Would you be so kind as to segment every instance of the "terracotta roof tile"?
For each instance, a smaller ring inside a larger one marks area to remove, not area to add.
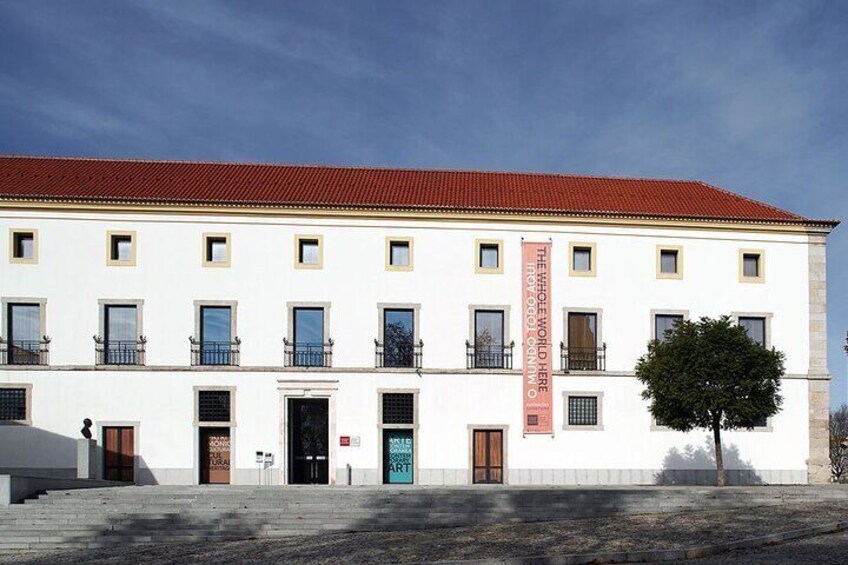
[[[222,163],[122,160],[9,156],[0,158],[0,199],[53,199],[77,201],[113,201],[302,207],[362,208],[488,212],[642,216],[806,223],[803,217],[698,181],[579,176],[550,174],[399,169]]]

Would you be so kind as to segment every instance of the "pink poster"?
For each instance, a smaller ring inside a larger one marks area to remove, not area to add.
[[[523,357],[523,387],[524,433],[553,434],[552,413],[552,368],[550,293],[551,243],[523,242],[521,271],[522,281],[522,321],[524,338]]]

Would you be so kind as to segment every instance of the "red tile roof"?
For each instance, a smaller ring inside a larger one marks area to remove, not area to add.
[[[598,215],[808,223],[803,217],[698,181],[689,181],[519,173],[366,168],[315,166],[95,159],[10,156],[0,158],[0,199],[33,199],[75,201],[336,208],[484,212],[573,215]]]

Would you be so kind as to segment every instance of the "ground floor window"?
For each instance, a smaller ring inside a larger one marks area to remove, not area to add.
[[[566,392],[564,395],[564,407],[565,409],[563,429],[570,430],[603,430],[603,392]]]
[[[31,384],[0,384],[0,424],[6,423],[13,424],[23,424],[27,425],[31,424]]]

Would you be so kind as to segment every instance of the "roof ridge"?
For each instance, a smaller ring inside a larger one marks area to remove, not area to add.
[[[404,167],[353,165],[332,165],[313,163],[296,163],[232,161],[153,159],[147,158],[78,157],[64,156],[30,155],[0,154],[0,159],[24,159],[82,161],[117,163],[124,162],[158,164],[188,164],[226,166],[292,167],[316,169],[353,170],[364,171],[471,174],[487,174],[517,176],[554,177],[577,179],[620,180],[646,182],[698,183],[703,181],[692,179],[653,177],[643,177],[623,175],[601,175],[576,173],[527,171],[481,169],[447,168]],[[730,194],[737,194],[728,190],[724,191]]]

